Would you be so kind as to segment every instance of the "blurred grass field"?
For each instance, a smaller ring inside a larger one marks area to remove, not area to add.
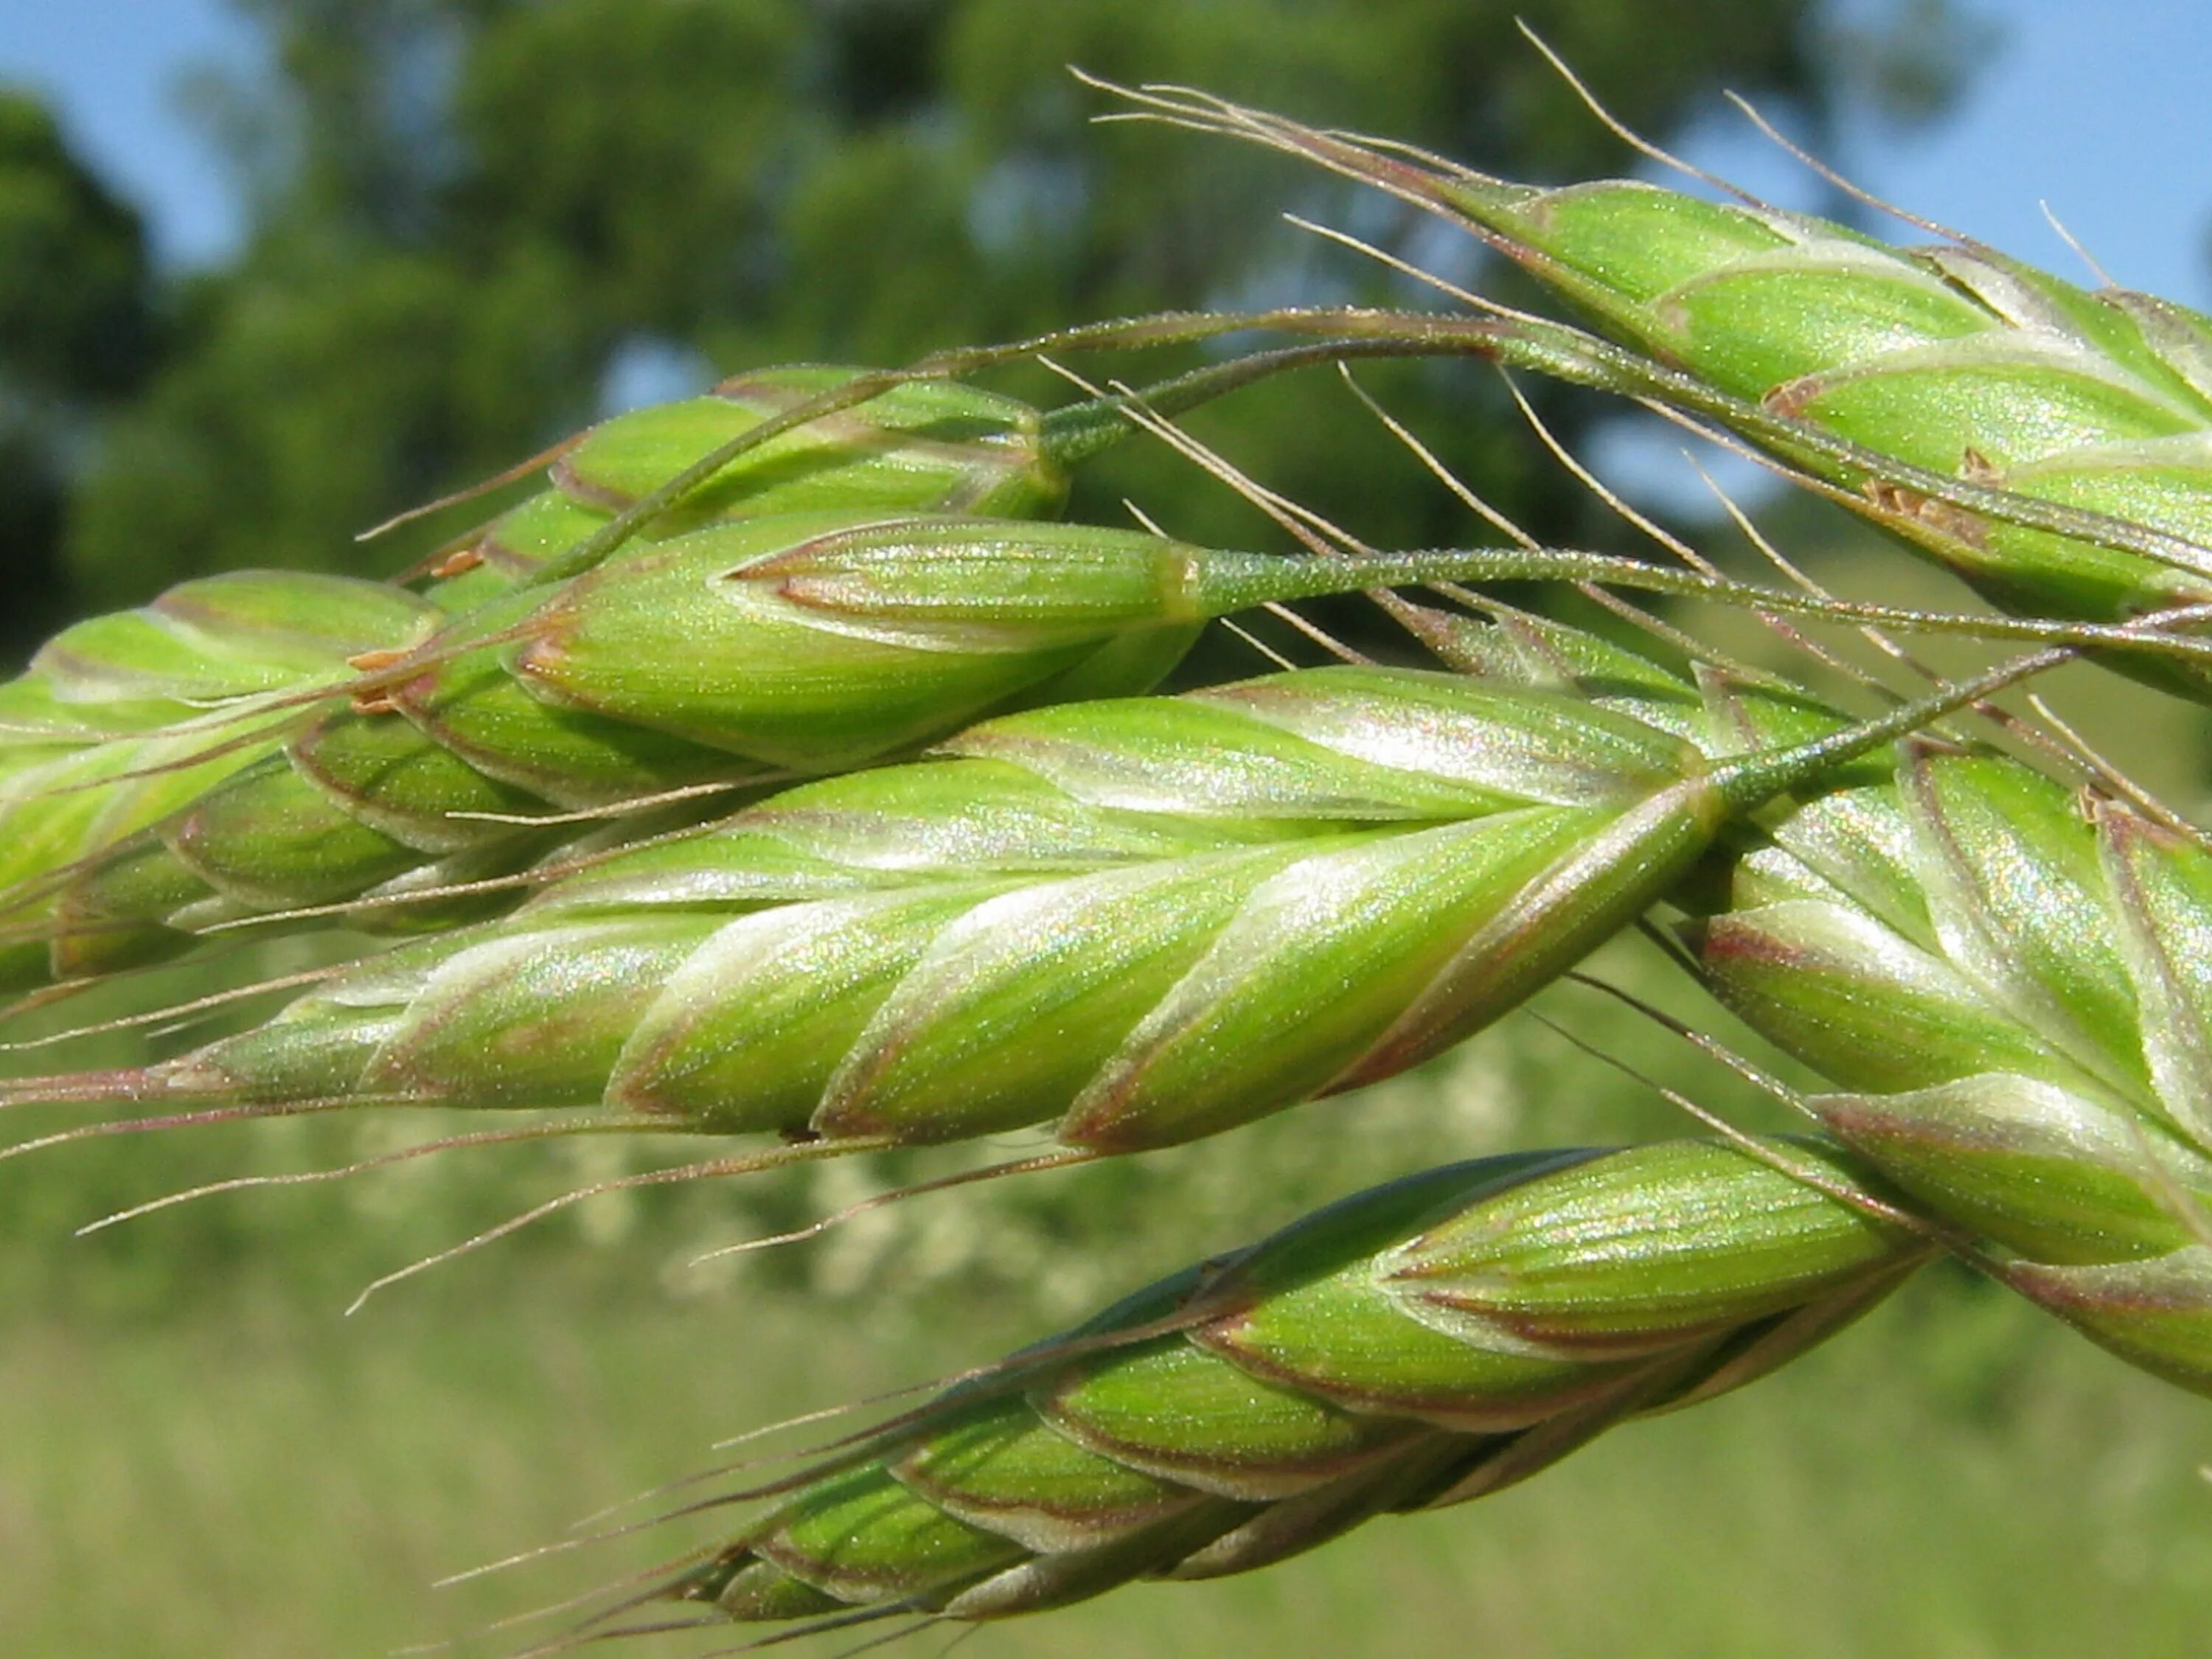
[[[718,1462],[712,1443],[793,1414],[915,1383],[996,1355],[1188,1259],[1249,1238],[1328,1197],[1407,1169],[1519,1145],[1681,1133],[1673,1111],[1523,1017],[1425,1074],[1163,1157],[914,1200],[809,1244],[696,1272],[696,1250],[772,1229],[866,1188],[857,1173],[606,1200],[384,1293],[349,1319],[342,1310],[367,1279],[598,1169],[541,1147],[436,1159],[327,1188],[226,1194],[75,1242],[67,1229],[106,1206],[237,1170],[296,1168],[384,1144],[379,1130],[323,1124],[90,1143],[0,1166],[0,1654],[27,1659],[359,1659],[469,1632],[713,1537],[728,1514],[565,1554],[446,1590],[435,1579],[549,1541],[602,1507]],[[2212,1411],[2112,1360],[2014,1300],[1948,1268],[1929,1274],[1837,1342],[1739,1396],[1616,1431],[1526,1486],[1451,1512],[1380,1522],[1299,1563],[1221,1583],[1140,1587],[1069,1612],[980,1632],[962,1651],[988,1655],[1589,1656],[2196,1656],[2212,1603]],[[1589,993],[1559,988],[1540,1006],[1748,1121],[1777,1122]],[[692,1656],[728,1648],[730,1631],[672,1636],[639,1651]],[[514,1652],[536,1628],[463,1641],[469,1657]],[[1640,981],[1644,966],[1616,951],[1607,970]],[[947,1637],[927,1632],[908,1650],[935,1654]],[[841,1654],[853,1632],[799,1650]]]
[[[0,1628],[13,1659],[338,1659],[457,1635],[700,1535],[696,1523],[440,1591],[440,1576],[551,1540],[589,1511],[708,1462],[710,1441],[833,1397],[908,1382],[1024,1334],[1008,1320],[945,1304],[888,1329],[857,1304],[826,1322],[780,1296],[680,1302],[596,1274],[550,1271],[460,1286],[342,1321],[329,1301],[248,1284],[210,1297],[188,1323],[11,1318],[0,1345]],[[1932,1278],[1829,1349],[1744,1395],[1617,1432],[1528,1486],[1449,1513],[1381,1522],[1295,1565],[1220,1584],[1144,1586],[1069,1613],[982,1631],[964,1650],[986,1655],[1513,1655],[1532,1659],[1668,1656],[2191,1656],[2201,1653],[2212,1583],[2212,1423],[2202,1408],[1963,1279]],[[729,1641],[706,1632],[649,1650],[697,1655]],[[459,1651],[511,1651],[514,1632]],[[936,1653],[945,1637],[927,1632],[908,1650]]]

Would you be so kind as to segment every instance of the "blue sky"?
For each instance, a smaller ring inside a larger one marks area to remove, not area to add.
[[[179,106],[174,87],[179,76],[197,64],[253,64],[256,39],[221,0],[0,0],[0,82],[30,85],[56,102],[73,142],[112,185],[146,212],[159,253],[175,263],[204,263],[218,258],[237,240],[241,213],[219,155]]]
[[[1867,130],[1849,135],[1838,161],[1867,185],[1921,212],[2041,263],[2070,268],[2037,204],[2043,198],[2118,280],[2212,308],[2212,3],[2206,0],[1978,0],[2001,37],[1951,121],[1935,131],[1900,137]],[[218,156],[177,106],[176,77],[194,64],[252,64],[255,39],[220,0],[0,0],[0,80],[33,83],[57,100],[74,138],[113,184],[147,210],[162,256],[184,264],[218,258],[237,237],[240,213]],[[1694,158],[1766,192],[1790,197],[1790,168],[1729,114],[1718,110],[1686,146]]]
[[[2118,283],[2212,308],[2212,0],[1980,0],[1975,9],[1993,24],[1995,42],[1949,117],[1929,131],[1903,135],[1863,130],[1848,135],[1839,163],[1854,179],[1888,199],[2029,260],[2073,276],[2080,272],[2038,205],[2044,202]],[[1759,191],[1781,190],[1791,167],[1728,112],[1704,124],[1693,157]]]

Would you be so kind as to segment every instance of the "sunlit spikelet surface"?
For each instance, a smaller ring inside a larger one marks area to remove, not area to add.
[[[1186,696],[1060,707],[984,723],[951,742],[945,757],[789,789],[717,826],[618,854],[543,888],[512,921],[408,945],[308,994],[270,1023],[131,1079],[86,1080],[90,1093],[275,1104],[360,1097],[476,1107],[610,1106],[649,1126],[927,1142],[1058,1119],[1071,1145],[1115,1150],[1177,1139],[1421,1057],[1523,996],[1576,951],[1559,941],[1616,926],[1620,902],[1577,889],[1591,917],[1534,938],[1513,907],[1581,850],[1621,837],[1679,866],[1711,834],[1698,750],[1661,729],[1549,694],[1431,672],[1346,667],[1294,672]],[[1663,872],[1630,860],[1647,887]]]

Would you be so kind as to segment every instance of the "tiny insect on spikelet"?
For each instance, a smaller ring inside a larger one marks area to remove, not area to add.
[[[1473,325],[1465,349],[1717,419],[1797,468],[1836,484],[1858,510],[1957,572],[1996,605],[2021,614],[2114,620],[2212,600],[2212,319],[2169,301],[2115,289],[2088,291],[1978,244],[1955,239],[1926,249],[1899,249],[1829,221],[1743,201],[1714,202],[1638,180],[1599,181],[1547,189],[1504,181],[1401,146],[1337,134],[1172,88],[1128,95],[1171,120],[1271,146],[1386,191],[1473,232],[1598,322],[1626,353],[1539,319],[1510,316]],[[2203,701],[2212,682],[2198,667],[2127,655],[2125,667]],[[1365,329],[1425,340],[1419,320],[1376,318]]]
[[[1378,1516],[1464,1503],[1525,1480],[1627,1418],[1707,1400],[1766,1375],[1853,1321],[1931,1255],[1931,1245],[1864,1191],[1865,1171],[1846,1154],[1792,1140],[1738,1147],[1686,1140],[1618,1151],[1524,1153],[1435,1170],[1340,1201],[1248,1249],[1149,1286],[1062,1336],[1025,1350],[799,1474],[748,1495],[774,1505],[732,1540],[583,1627],[580,1638],[620,1634],[608,1621],[646,1602],[670,1599],[738,1622],[903,1615],[978,1621],[1049,1609],[1146,1577],[1199,1579],[1249,1571],[1297,1555]]]

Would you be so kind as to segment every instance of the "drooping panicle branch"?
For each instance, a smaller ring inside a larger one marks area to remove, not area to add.
[[[1110,89],[1163,119],[1259,143],[1382,190],[1471,232],[1602,326],[1617,347],[1546,319],[1503,311],[1468,324],[1498,337],[1487,356],[1713,418],[1806,471],[1841,484],[1859,509],[2018,614],[2115,621],[2212,599],[2212,319],[2156,297],[2112,289],[2088,291],[1972,242],[1901,251],[1833,222],[1741,199],[1717,202],[1640,181],[1602,181],[1550,189],[1504,181],[1387,142],[1326,131],[1179,88]],[[2113,661],[2203,701],[2210,684],[2200,670],[2126,653]],[[1407,327],[1407,339],[1434,337],[1437,329]]]

